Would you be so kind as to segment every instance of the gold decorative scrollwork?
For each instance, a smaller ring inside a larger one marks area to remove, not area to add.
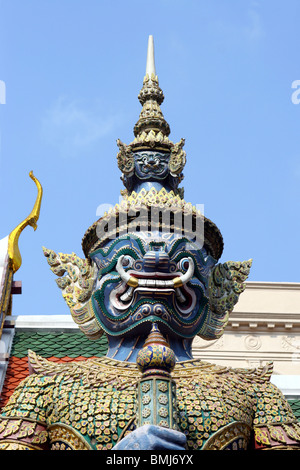
[[[242,448],[246,450],[250,439],[251,431],[251,427],[247,424],[243,422],[234,422],[227,425],[220,429],[207,440],[202,450],[226,450],[230,445],[234,450],[234,448],[238,449]]]
[[[60,423],[52,424],[48,429],[51,446],[51,450],[93,450],[92,446],[84,439],[82,435],[75,430],[70,426]]]

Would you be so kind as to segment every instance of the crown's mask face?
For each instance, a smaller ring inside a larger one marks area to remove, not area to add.
[[[171,152],[167,152],[152,150],[142,150],[130,154],[129,158],[124,157],[126,163],[121,166],[123,172],[122,179],[125,186],[129,193],[133,191],[138,192],[143,188],[148,190],[152,187],[158,190],[165,188],[169,191],[173,190],[177,195],[178,191],[178,186],[183,177],[181,172],[182,168],[181,156],[184,161],[184,155],[180,153],[181,157],[178,157],[178,154],[171,156]],[[180,161],[180,166],[176,167],[177,162]],[[173,174],[172,170],[176,170]]]
[[[134,157],[135,163],[135,173],[137,178],[143,180],[148,180],[153,178],[155,180],[164,180],[168,175],[169,169],[168,164],[170,155],[165,153],[146,151],[135,153]]]
[[[210,270],[215,263],[214,259],[202,249],[192,245],[186,238],[179,238],[173,234],[165,234],[158,239],[148,238],[148,233],[142,232],[138,234],[131,234],[109,242],[105,249],[100,249],[91,255],[98,268],[98,278],[92,298],[93,307],[97,319],[101,324],[102,328],[110,335],[123,335],[135,329],[138,335],[148,328],[145,322],[156,322],[160,324],[161,330],[169,334],[185,338],[192,338],[201,330],[201,326],[209,311],[207,293],[207,283]]]

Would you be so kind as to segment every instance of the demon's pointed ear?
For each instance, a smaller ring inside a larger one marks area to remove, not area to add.
[[[245,282],[249,275],[252,263],[252,258],[250,260],[242,262],[229,261],[215,266],[211,273],[209,280],[209,297],[211,309],[215,312],[222,315],[226,312],[231,312],[238,301],[240,294],[245,290]]]

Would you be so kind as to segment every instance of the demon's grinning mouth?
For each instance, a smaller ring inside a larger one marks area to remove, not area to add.
[[[186,285],[189,280],[193,277],[194,271],[194,263],[192,258],[188,258],[188,268],[185,274],[178,273],[174,274],[168,273],[155,273],[151,274],[132,271],[125,271],[123,265],[124,254],[119,257],[116,267],[116,269],[123,281],[127,284],[127,289],[120,294],[119,301],[128,305],[136,291],[141,293],[144,291],[149,291],[153,293],[157,293],[159,297],[162,293],[170,293],[175,292],[177,302],[185,309],[191,310],[190,309],[192,303],[191,292]]]

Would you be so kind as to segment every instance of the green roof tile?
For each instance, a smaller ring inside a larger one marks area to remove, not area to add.
[[[300,421],[300,399],[295,399],[291,400],[288,400],[289,403],[293,411],[293,412],[298,420]]]
[[[106,354],[108,344],[106,336],[104,335],[98,340],[94,341],[90,340],[80,332],[71,333],[65,332],[38,332],[20,331],[16,330],[12,346],[11,355],[19,358],[28,356],[28,349],[32,349],[35,353],[44,357],[49,357],[54,356],[59,358],[67,356],[75,358],[79,356],[89,357],[96,356],[100,357]]]

